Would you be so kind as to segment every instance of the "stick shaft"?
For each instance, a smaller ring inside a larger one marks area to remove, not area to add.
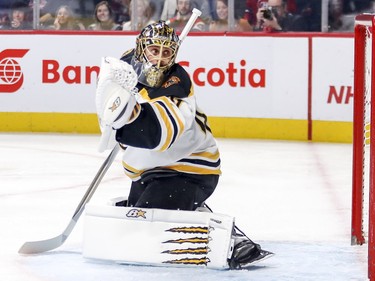
[[[194,8],[192,12],[192,14],[184,28],[181,33],[179,37],[180,45],[182,42],[185,38],[193,26],[197,18],[201,15],[201,11],[195,8]]]

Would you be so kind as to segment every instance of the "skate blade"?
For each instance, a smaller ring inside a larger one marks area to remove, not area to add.
[[[269,251],[261,250],[261,254],[259,255],[257,259],[254,260],[249,263],[244,264],[239,266],[238,270],[245,269],[246,269],[253,266],[254,265],[269,258],[270,258],[275,255],[274,253]]]

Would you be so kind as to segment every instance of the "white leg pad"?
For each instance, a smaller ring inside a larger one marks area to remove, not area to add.
[[[181,267],[196,266],[218,269],[228,269],[227,259],[231,255],[233,244],[231,237],[234,221],[233,217],[221,214],[191,211],[183,211],[112,206],[98,206],[87,204],[85,208],[83,247],[83,256],[89,258],[113,261],[119,263],[152,265],[159,266],[177,266]]]

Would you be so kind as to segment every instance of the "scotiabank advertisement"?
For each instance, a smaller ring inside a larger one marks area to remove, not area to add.
[[[261,36],[248,37],[230,36],[196,36],[192,35],[187,37],[181,46],[177,59],[185,68],[192,79],[200,107],[210,116],[233,117],[295,119],[303,120],[307,118],[310,109],[313,119],[322,120],[351,121],[352,117],[353,69],[353,38],[311,38],[300,36],[273,37]],[[95,85],[102,56],[120,57],[122,53],[135,46],[135,35],[63,34],[2,34],[0,44],[0,112],[53,112],[76,113],[95,113]]]

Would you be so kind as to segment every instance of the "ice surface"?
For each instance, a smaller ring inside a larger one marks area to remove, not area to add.
[[[218,139],[221,151],[223,176],[215,193],[206,203],[217,212],[229,214],[236,217],[237,226],[265,249],[275,252],[275,256],[253,266],[250,270],[234,271],[219,271],[199,268],[168,268],[120,265],[83,259],[81,255],[82,224],[80,220],[64,245],[53,251],[44,254],[27,256],[19,255],[17,251],[24,242],[50,238],[61,233],[67,225],[86,190],[108,153],[97,153],[98,135],[43,134],[4,134],[0,135],[0,244],[0,281],[97,281],[150,280],[154,281],[177,280],[185,281],[264,280],[303,280],[326,281],[367,280],[366,246],[350,246],[351,170],[351,144],[337,144],[279,141]],[[123,174],[119,155],[91,200],[103,204],[109,199],[127,194],[130,182]]]

